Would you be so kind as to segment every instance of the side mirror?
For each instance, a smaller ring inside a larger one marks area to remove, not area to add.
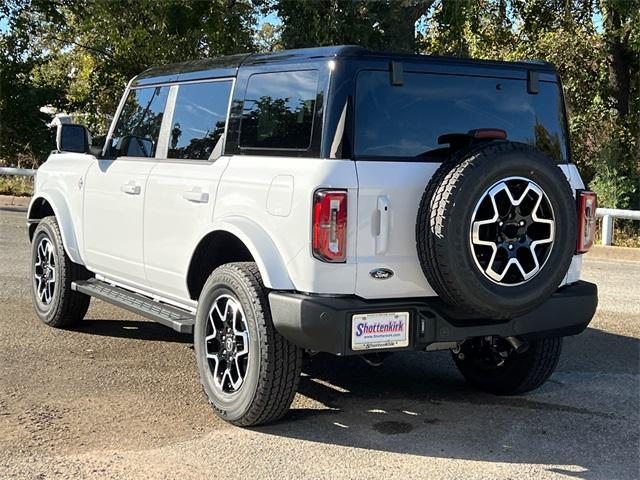
[[[60,124],[57,131],[56,142],[57,150],[62,152],[83,153],[88,153],[91,143],[89,133],[85,126],[76,124]]]

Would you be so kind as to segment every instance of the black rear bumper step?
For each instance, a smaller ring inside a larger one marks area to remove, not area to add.
[[[192,333],[195,320],[194,314],[189,311],[155,301],[148,297],[93,278],[85,281],[77,281],[72,284],[72,289],[90,296],[97,298],[145,317],[167,326],[180,333]]]
[[[368,353],[362,350],[354,351],[351,344],[352,320],[354,314],[392,312],[410,312],[409,343],[408,347],[374,350],[378,351],[423,350],[431,344],[442,342],[457,342],[474,337],[494,335],[506,337],[515,336],[526,341],[549,337],[575,335],[586,329],[596,310],[597,304],[597,286],[591,283],[580,281],[571,285],[562,287],[540,306],[528,314],[509,320],[492,320],[458,315],[438,297],[407,299],[366,300],[355,296],[317,296],[286,292],[270,292],[269,297],[274,325],[279,333],[298,346],[312,350],[347,355]]]

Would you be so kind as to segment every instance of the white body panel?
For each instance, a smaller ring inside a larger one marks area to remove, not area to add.
[[[125,158],[114,160],[94,160],[86,175],[84,186],[84,213],[83,217],[84,247],[84,257],[88,268],[97,273],[101,273],[113,278],[140,283],[146,281],[143,259],[143,210],[148,176],[155,164],[154,160]]]
[[[299,291],[332,294],[353,294],[355,289],[356,271],[357,180],[354,162],[347,160],[333,160],[285,157],[243,156],[232,156],[218,191],[213,223],[223,223],[230,218],[244,218],[260,227],[273,243],[286,269],[294,289]],[[313,193],[317,188],[348,188],[348,211],[354,214],[348,215],[347,262],[342,264],[324,263],[314,258],[311,249],[311,218]],[[257,250],[262,250],[258,243]]]
[[[256,260],[269,288],[323,294],[355,294],[364,298],[396,298],[434,295],[419,267],[415,244],[415,224],[419,201],[426,184],[439,165],[432,163],[364,162],[286,157],[244,156],[221,157],[213,163],[123,159],[99,160],[87,155],[55,154],[38,170],[36,198],[44,197],[52,204],[65,236],[65,246],[73,260],[106,278],[182,305],[195,306],[187,291],[186,276],[193,252],[201,239],[212,231],[226,230],[242,240]],[[314,258],[311,249],[311,211],[313,192],[319,188],[348,188],[347,262],[342,264],[324,263]],[[576,256],[563,283],[573,283],[580,278],[581,256]],[[574,165],[561,165],[573,188],[584,188]],[[387,280],[374,280],[368,272],[381,267],[393,270],[395,275]],[[137,187],[124,192],[123,185],[132,185]]]
[[[202,237],[211,230],[213,212],[218,184],[228,162],[228,157],[222,157],[214,162],[198,162],[159,160],[147,180],[144,214],[144,264],[147,283],[149,287],[173,297],[185,299],[189,298],[186,280],[190,260],[195,249]]]
[[[423,274],[418,260],[415,239],[415,224],[420,200],[430,178],[440,165],[436,163],[401,162],[357,162],[359,185],[358,214],[357,281],[355,293],[364,298],[414,297],[435,295]],[[395,272],[391,278],[384,280],[372,278],[368,273],[377,268],[386,268]],[[387,209],[378,207],[381,202]],[[387,221],[380,221],[387,215]],[[381,242],[380,238],[387,238]]]
[[[54,153],[49,158],[38,170],[35,180],[34,189],[36,193],[32,199],[29,208],[28,219],[35,202],[42,197],[50,204],[59,223],[66,252],[73,261],[80,264],[86,263],[83,253],[84,247],[82,231],[83,199],[84,192],[82,184],[86,172],[95,160],[93,156],[74,153]]]

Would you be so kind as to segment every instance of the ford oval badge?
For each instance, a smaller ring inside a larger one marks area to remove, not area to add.
[[[394,274],[395,273],[391,270],[386,268],[378,268],[371,270],[369,274],[372,278],[380,280],[385,280],[391,278]]]

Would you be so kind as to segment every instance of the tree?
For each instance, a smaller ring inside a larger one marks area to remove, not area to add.
[[[562,78],[569,112],[569,126],[574,161],[579,165],[583,179],[598,191],[603,206],[640,208],[640,107],[640,2],[636,0],[603,0],[599,3],[593,0],[480,0],[469,3],[462,1],[452,5],[444,1],[435,4],[422,38],[422,52],[509,60],[538,59],[550,61],[556,66]],[[602,25],[597,24],[600,15],[603,20]]]
[[[26,48],[24,39],[10,34],[3,34],[0,38],[0,161],[30,167],[52,147],[52,135],[47,125],[51,117],[41,112],[41,108],[56,101],[62,94],[59,90],[39,86],[33,83],[32,71],[40,64],[39,59],[31,55]]]
[[[610,88],[611,94],[615,101],[615,107],[620,117],[625,117],[630,111],[631,77],[633,66],[637,73],[639,60],[638,55],[640,51],[632,49],[631,38],[634,27],[637,31],[640,20],[640,2],[636,0],[603,0],[601,6],[604,22],[604,38],[608,55]]]
[[[59,109],[87,114],[81,119],[96,133],[104,133],[128,80],[151,66],[226,54],[254,51],[253,37],[257,8],[250,0],[218,0],[210,1],[172,0],[9,0],[0,7],[0,11],[8,20],[11,34],[23,39],[23,56],[38,59],[25,66],[29,86],[43,92],[60,92],[61,96],[48,95],[49,102]],[[3,90],[9,91],[19,87],[3,64],[3,73],[8,83]],[[38,150],[37,155],[43,160],[46,151]],[[9,117],[4,117],[1,124],[8,126]]]
[[[373,2],[362,0],[282,0],[274,4],[272,8],[277,12],[282,22],[281,42],[285,48],[299,48],[323,45],[352,44],[365,46],[371,49],[415,53],[418,46],[416,35],[416,22],[429,11],[436,0],[390,0]]]

